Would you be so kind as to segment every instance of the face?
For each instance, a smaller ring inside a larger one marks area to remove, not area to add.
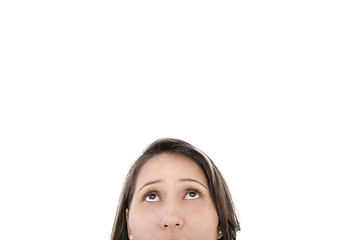
[[[127,211],[127,222],[129,237],[132,235],[134,240],[191,240],[195,239],[200,240],[215,240],[221,238],[218,234],[218,217],[215,206],[210,193],[206,177],[201,169],[193,160],[181,155],[163,153],[148,160],[142,167],[137,178],[134,194],[130,208]]]

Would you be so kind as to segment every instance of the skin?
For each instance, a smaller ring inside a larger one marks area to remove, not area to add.
[[[132,235],[134,240],[191,240],[195,239],[200,240],[215,240],[222,237],[218,234],[218,217],[214,203],[211,196],[206,178],[200,167],[192,160],[182,155],[163,153],[148,160],[141,169],[137,178],[134,195],[130,208],[126,210],[126,215],[129,237]]]

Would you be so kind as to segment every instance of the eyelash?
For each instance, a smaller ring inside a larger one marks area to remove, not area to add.
[[[149,189],[144,195],[143,197],[143,201],[145,201],[147,197],[151,194],[155,194],[156,196],[161,198],[161,196],[157,190],[153,189]],[[185,196],[191,192],[194,192],[198,194],[200,199],[202,196],[203,192],[194,187],[189,187],[191,188],[186,189],[186,193]]]
[[[151,194],[155,194],[160,197],[159,192],[155,190],[150,189],[144,194],[143,199],[144,202],[146,198]]]
[[[203,192],[203,191],[196,189],[198,188],[193,187],[192,188],[188,188],[186,191],[186,195],[187,194],[191,192],[196,192],[199,196],[200,198],[202,196]]]

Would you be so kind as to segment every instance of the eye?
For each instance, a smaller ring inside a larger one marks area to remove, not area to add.
[[[201,194],[199,191],[193,189],[189,189],[187,192],[186,196],[185,194],[185,199],[195,199],[200,198]]]
[[[153,202],[160,201],[160,199],[157,193],[155,192],[150,192],[148,193],[144,196],[144,200],[148,202]]]

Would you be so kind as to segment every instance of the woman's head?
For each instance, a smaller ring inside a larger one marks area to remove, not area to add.
[[[161,240],[178,239],[198,239],[211,240],[220,239],[229,240],[236,239],[236,231],[240,230],[229,190],[221,174],[213,163],[203,152],[191,145],[181,140],[167,138],[158,140],[151,144],[132,166],[125,181],[115,220],[111,240],[127,240],[131,234],[135,240],[157,239]]]

